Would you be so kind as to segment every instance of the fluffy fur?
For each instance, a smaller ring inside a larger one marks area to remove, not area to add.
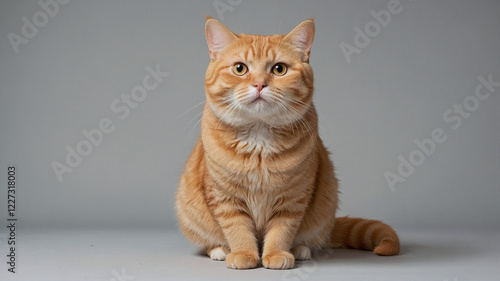
[[[236,35],[215,19],[207,18],[206,33],[211,61],[207,69],[205,83],[206,99],[201,126],[201,135],[185,166],[178,189],[176,205],[179,222],[185,236],[204,250],[213,260],[225,260],[229,268],[244,269],[256,267],[261,256],[263,267],[275,269],[293,268],[295,260],[311,259],[311,248],[340,247],[372,250],[378,255],[396,255],[399,251],[399,241],[395,232],[387,225],[377,221],[343,217],[335,218],[338,202],[338,184],[328,152],[318,134],[318,118],[312,101],[313,91],[313,72],[308,60],[314,36],[314,21],[310,19],[303,22],[287,35],[264,36],[241,34]]]

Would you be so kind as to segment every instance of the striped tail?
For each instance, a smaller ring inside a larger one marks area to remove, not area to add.
[[[330,243],[332,247],[371,250],[378,255],[387,256],[398,255],[400,246],[398,237],[395,231],[388,225],[376,220],[370,220],[357,218],[341,217],[335,219],[335,224]]]

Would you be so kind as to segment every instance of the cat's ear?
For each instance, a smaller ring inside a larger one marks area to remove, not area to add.
[[[293,46],[300,51],[301,55],[301,59],[305,62],[309,62],[310,52],[314,38],[315,28],[314,19],[312,18],[304,21],[291,31],[284,39],[284,40],[289,42]]]
[[[239,37],[231,31],[225,26],[217,20],[207,16],[207,19],[205,29],[207,42],[209,49],[210,57],[212,60],[216,60],[219,54],[229,45]]]

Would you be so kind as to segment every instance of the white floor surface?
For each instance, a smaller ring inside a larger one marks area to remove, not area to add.
[[[398,231],[402,245],[401,255],[392,257],[379,257],[367,251],[351,250],[333,250],[316,253],[313,261],[297,262],[295,269],[282,271],[270,270],[260,267],[256,269],[239,271],[227,269],[224,262],[213,261],[201,254],[175,230],[124,230],[110,229],[92,230],[34,229],[30,230],[20,228],[17,233],[16,274],[7,271],[8,266],[4,261],[1,267],[0,280],[31,280],[35,281],[52,280],[89,280],[112,281],[171,280],[295,280],[427,280],[431,281],[500,280],[500,231],[488,231]],[[7,247],[5,231],[2,233],[0,248],[3,260],[7,260]]]

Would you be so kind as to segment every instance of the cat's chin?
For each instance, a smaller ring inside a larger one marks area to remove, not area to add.
[[[270,105],[267,101],[261,98],[258,98],[250,103],[245,105],[245,109],[251,114],[257,116],[277,114],[276,113],[277,110]]]
[[[251,126],[255,124],[265,124],[271,127],[279,127],[288,125],[296,122],[297,117],[302,117],[301,114],[291,115],[285,114],[278,106],[263,99],[259,99],[245,104],[241,104],[236,110],[228,112],[228,111],[221,110],[213,106],[211,106],[212,111],[218,119],[225,123],[234,127],[244,127]]]
[[[288,125],[291,123],[290,120],[283,118],[283,116],[280,116],[279,112],[268,112],[263,111],[259,112],[247,112],[239,114],[240,115],[229,120],[223,120],[235,127],[245,127],[252,126],[256,124],[265,124],[271,127],[279,127]]]

